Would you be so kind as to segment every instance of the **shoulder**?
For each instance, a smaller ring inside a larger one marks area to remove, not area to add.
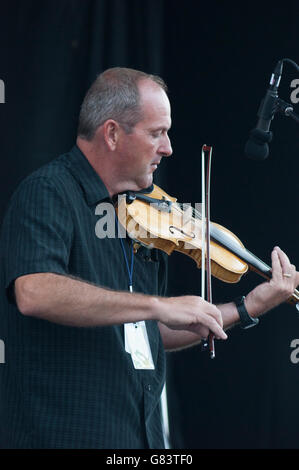
[[[45,193],[50,198],[51,194],[63,197],[71,192],[73,188],[77,185],[75,180],[70,170],[70,164],[68,158],[69,154],[63,154],[39,168],[23,179],[15,190],[11,199],[11,204],[16,200],[23,200],[25,197],[31,199],[41,199]]]
[[[26,186],[32,184],[36,182],[52,184],[54,186],[58,186],[63,184],[67,184],[74,181],[70,169],[69,154],[66,153],[61,155],[53,160],[45,164],[39,168],[23,179],[19,186],[21,189]]]

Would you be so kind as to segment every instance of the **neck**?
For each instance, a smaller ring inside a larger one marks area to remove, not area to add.
[[[130,190],[134,191],[142,189],[137,186],[133,181],[122,179],[117,170],[117,168],[114,168],[111,162],[113,162],[113,156],[101,145],[92,141],[88,141],[78,137],[76,143],[95,171],[100,177],[107,189],[110,196],[111,197],[126,190]]]

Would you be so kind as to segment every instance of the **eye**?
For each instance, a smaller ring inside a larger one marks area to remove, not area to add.
[[[162,132],[161,130],[157,131],[153,131],[151,134],[153,138],[157,138],[161,136]]]

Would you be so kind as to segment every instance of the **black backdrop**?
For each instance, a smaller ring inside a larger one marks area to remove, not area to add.
[[[270,264],[270,250],[277,244],[289,254],[293,263],[299,266],[297,213],[298,193],[297,183],[298,125],[287,117],[277,116],[271,125],[274,135],[269,158],[260,164],[244,158],[244,147],[249,131],[255,124],[258,105],[267,87],[272,70],[281,57],[290,57],[298,63],[298,3],[294,0],[287,3],[229,4],[225,2],[158,0],[11,0],[0,3],[0,77],[5,83],[5,103],[0,105],[1,192],[0,207],[1,220],[12,191],[25,175],[72,146],[75,138],[79,107],[86,90],[98,73],[111,66],[127,66],[162,75],[169,85],[174,125],[170,133],[174,150],[174,156],[161,164],[156,180],[167,192],[183,202],[200,202],[200,150],[203,143],[213,145],[211,218],[235,232],[249,249]],[[299,417],[299,365],[290,362],[291,341],[299,336],[299,319],[294,308],[284,304],[264,317],[257,328],[247,331],[231,330],[227,342],[216,342],[216,358],[213,362],[197,347],[168,355],[168,400],[172,446],[178,448],[299,448],[297,425]],[[169,295],[198,294],[200,289],[200,273],[193,260],[174,253],[170,259]],[[250,272],[238,284],[230,285],[213,280],[213,301],[225,301],[247,292],[261,280]],[[291,82],[299,73],[286,63],[280,88],[280,98],[290,101]]]

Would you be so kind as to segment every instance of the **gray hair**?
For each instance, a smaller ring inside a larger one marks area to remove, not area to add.
[[[167,92],[167,86],[162,78],[133,69],[118,67],[107,69],[99,75],[89,89],[83,101],[79,115],[78,136],[89,141],[93,138],[97,129],[108,119],[113,119],[119,123],[126,133],[130,133],[135,125],[142,119],[142,112],[140,104],[140,97],[138,85],[141,80],[151,80]]]

